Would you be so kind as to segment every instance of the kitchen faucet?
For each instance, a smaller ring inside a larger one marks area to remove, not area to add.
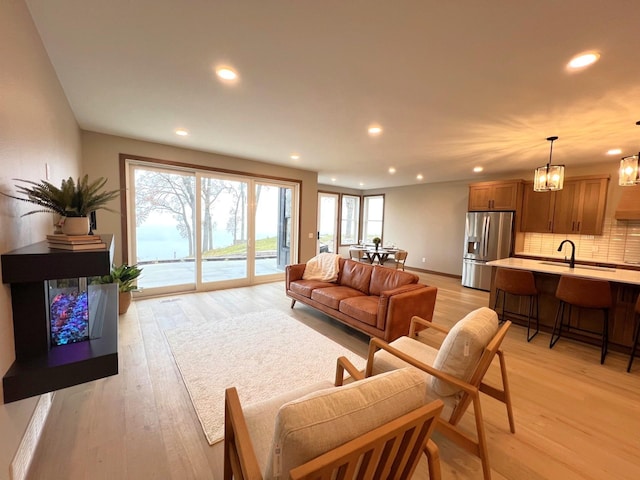
[[[575,266],[575,245],[573,241],[566,239],[568,240],[563,240],[560,244],[557,250],[558,252],[562,251],[563,245],[568,242],[571,246],[571,256],[570,260],[569,267],[573,269]]]

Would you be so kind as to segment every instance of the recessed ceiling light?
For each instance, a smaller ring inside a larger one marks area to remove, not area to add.
[[[189,134],[187,130],[180,128],[175,130],[175,134],[181,136],[188,136],[188,134]]]
[[[335,178],[331,178],[331,181],[334,182],[338,179]]]
[[[365,185],[362,181],[361,183],[360,181],[359,186],[364,186]]]
[[[479,166],[477,166],[473,168],[473,171],[477,173],[477,172],[481,172],[483,171],[483,167]]]
[[[599,52],[587,52],[578,55],[572,58],[567,65],[567,68],[574,70],[584,68],[594,63],[599,60],[600,56]]]
[[[418,174],[416,177],[416,179],[421,181],[424,178],[422,174]]]
[[[378,125],[371,125],[368,129],[368,131],[369,135],[374,136],[380,135],[382,132],[382,127]]]
[[[222,79],[227,81],[231,81],[236,80],[238,75],[237,74],[234,70],[228,67],[217,67],[216,72],[217,76]]]
[[[391,174],[395,174],[396,172],[396,168],[394,167],[389,167],[388,172]]]
[[[296,160],[300,159],[300,155],[298,154],[291,154],[290,157],[292,160]]]
[[[607,151],[608,156],[609,155],[618,155],[622,153],[622,150],[620,149],[611,149]]]

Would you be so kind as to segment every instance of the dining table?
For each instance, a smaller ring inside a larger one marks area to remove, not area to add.
[[[398,252],[398,248],[387,248],[377,247],[379,248],[364,246],[353,246],[350,248],[357,250],[361,250],[364,254],[369,262],[372,264],[377,260],[379,265],[383,265],[388,260],[390,256]]]

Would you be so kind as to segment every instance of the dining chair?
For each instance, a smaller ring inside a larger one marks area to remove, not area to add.
[[[398,250],[398,251],[394,253],[394,261],[395,267],[396,269],[400,268],[404,271],[405,267],[405,263],[407,258],[408,252],[405,250]]]
[[[365,261],[366,257],[362,249],[351,249],[350,247],[349,251],[349,255],[350,259],[358,261]]]

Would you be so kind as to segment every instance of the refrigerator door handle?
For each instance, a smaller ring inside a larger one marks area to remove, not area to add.
[[[488,256],[489,250],[489,243],[490,221],[490,216],[485,216],[484,220],[483,233],[483,250],[482,254],[485,259]]]

